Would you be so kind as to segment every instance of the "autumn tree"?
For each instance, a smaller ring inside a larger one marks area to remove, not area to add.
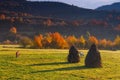
[[[105,49],[107,46],[107,40],[105,39],[101,39],[103,40],[99,40],[99,46],[100,48]]]
[[[98,39],[94,36],[89,36],[89,40],[88,41],[90,42],[88,42],[91,46],[91,44],[95,44],[98,45]]]
[[[47,33],[44,37],[42,41],[42,43],[44,48],[50,48],[51,46],[52,39],[51,35],[50,37],[51,33]]]
[[[100,39],[102,40],[99,40],[98,47],[101,49],[115,49],[114,46],[115,48],[115,43],[113,41],[104,39]]]
[[[19,43],[22,47],[27,48],[28,47],[32,47],[33,46],[33,42],[30,38],[25,36],[26,37],[21,37]]]
[[[106,45],[107,49],[113,49],[114,45],[114,42],[110,40],[107,40],[107,47]]]
[[[84,48],[85,47],[85,43],[86,41],[84,37],[85,36],[80,36],[80,38],[78,40],[78,47],[80,48]]]
[[[46,36],[40,35],[34,37],[34,38],[35,45],[33,45],[37,48],[60,48],[61,49],[68,48],[68,44],[67,43],[61,34],[57,32],[53,33],[47,33]]]
[[[68,36],[66,39],[67,43],[68,41],[69,46],[75,45],[77,43],[77,39],[73,34],[72,36]]]
[[[118,49],[120,49],[120,36],[119,35],[115,38],[114,43],[115,47]]]
[[[8,32],[6,38],[13,42],[18,42],[16,41],[17,39],[17,31],[16,27],[11,27]]]
[[[0,14],[0,20],[5,20],[6,16],[4,14]]]
[[[91,35],[90,32],[87,31],[86,33],[86,37],[88,40]]]
[[[40,35],[34,37],[35,47],[40,48],[42,48],[43,44],[42,46],[42,41],[43,37],[40,33]]]
[[[11,33],[16,34],[17,32],[17,31],[16,27],[11,27],[10,30]]]
[[[49,35],[53,38],[52,39],[51,43],[52,47],[57,48],[63,48],[61,49],[66,48],[68,47],[68,45],[67,43],[61,34],[57,32],[51,34]]]

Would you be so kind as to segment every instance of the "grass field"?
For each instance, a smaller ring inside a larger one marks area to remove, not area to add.
[[[88,50],[79,50],[82,51],[86,54],[85,55],[84,57],[81,57],[81,61],[78,63],[73,64],[67,63],[67,62],[66,58],[68,54],[68,50],[46,49],[28,49],[10,48],[2,48],[2,46],[0,46],[0,80],[120,80],[120,51],[114,51],[100,50],[101,54],[103,66],[103,68],[88,68],[84,67],[84,61],[87,51]],[[19,58],[15,58],[15,52],[19,49],[21,54]]]

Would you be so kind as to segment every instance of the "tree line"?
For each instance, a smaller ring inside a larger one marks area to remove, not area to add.
[[[48,49],[46,48],[50,49],[48,48],[62,49],[66,49],[73,45],[78,48],[81,49],[87,49],[92,45],[90,44],[95,44],[97,45],[99,49],[109,49],[113,50],[120,49],[120,37],[118,34],[116,37],[112,42],[112,40],[104,39],[106,38],[102,39],[99,39],[95,36],[91,35],[88,31],[86,34],[86,36],[81,35],[80,37],[77,37],[73,35],[67,36],[62,36],[59,32],[55,32],[51,33],[51,32],[44,34],[39,34],[32,37],[30,37],[18,34],[17,31],[18,30],[14,27],[12,27],[11,29],[10,27],[9,35],[9,39],[6,40],[1,43],[4,44],[20,44],[22,47],[27,48],[40,48],[40,49],[44,48]]]
[[[120,36],[117,36],[113,41],[105,39],[96,39],[98,38],[92,35],[88,35],[86,38],[82,35],[79,37],[78,38],[73,35],[69,36],[62,36],[59,32],[55,32],[53,33],[46,33],[45,35],[39,34],[40,35],[35,35],[33,39],[32,39],[28,37],[21,37],[20,42],[19,40],[20,45],[24,47],[39,48],[51,48],[62,49],[66,49],[73,45],[80,49],[88,49],[93,43],[97,45],[99,49],[109,49],[113,50],[120,49]]]

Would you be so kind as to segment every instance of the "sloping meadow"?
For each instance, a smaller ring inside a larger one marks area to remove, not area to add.
[[[102,50],[100,51],[102,59],[102,68],[88,68],[83,65],[85,65],[84,62],[88,50],[80,50],[78,51],[82,51],[85,55],[80,58],[80,62],[78,63],[68,63],[67,61],[68,51],[70,50],[66,49],[29,49],[11,48],[0,48],[0,79],[3,80],[26,80],[24,79],[29,80],[106,80],[110,79],[111,80],[115,80],[120,79],[120,58],[120,51],[112,51]],[[16,59],[15,54],[18,49],[20,53],[20,56],[17,58]]]

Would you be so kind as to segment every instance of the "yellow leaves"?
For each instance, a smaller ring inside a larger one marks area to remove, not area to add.
[[[57,48],[62,49],[67,48],[72,45],[74,45],[79,48],[83,49],[85,48],[89,48],[89,45],[90,47],[93,43],[95,44],[101,49],[111,49],[113,47],[117,47],[115,46],[119,47],[120,45],[120,36],[117,36],[114,41],[114,42],[110,40],[103,39],[99,40],[94,36],[90,36],[90,34],[88,39],[83,38],[85,37],[83,36],[81,36],[77,38],[74,36],[63,37],[59,32],[56,32],[52,33],[48,33],[45,35],[44,36],[42,35],[41,34],[34,37],[35,46],[38,48]]]
[[[52,38],[49,34],[46,38],[46,40],[49,44],[50,43],[52,42]]]
[[[82,35],[79,40],[80,43],[85,44],[85,40],[86,41],[84,37]]]
[[[99,45],[103,45],[101,46],[106,47],[107,43],[107,40],[105,39],[103,39],[99,41]]]
[[[116,45],[120,45],[120,36],[117,36],[114,41],[115,46]]]

